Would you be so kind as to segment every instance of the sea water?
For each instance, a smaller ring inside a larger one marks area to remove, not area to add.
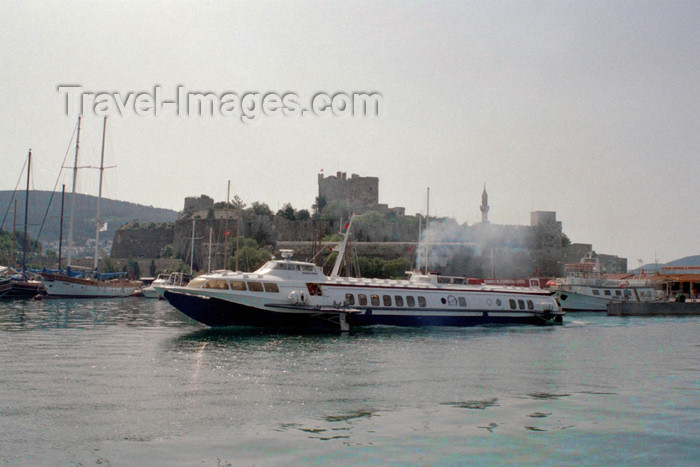
[[[283,333],[250,329],[212,330],[189,320],[164,301],[132,298],[107,300],[0,301],[0,465],[482,465],[698,465],[700,458],[700,322],[697,317],[620,318],[596,314],[568,314],[562,327],[498,326],[466,328],[377,328],[319,334]]]

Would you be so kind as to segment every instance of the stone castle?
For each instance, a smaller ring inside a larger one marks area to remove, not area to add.
[[[592,251],[591,244],[567,244],[561,223],[553,211],[532,211],[529,225],[494,225],[487,219],[490,208],[485,186],[481,198],[481,222],[460,225],[453,219],[431,219],[429,228],[425,231],[425,219],[419,215],[406,217],[404,208],[379,203],[379,178],[354,175],[348,178],[344,172],[337,172],[335,176],[318,175],[318,193],[327,205],[336,204],[357,215],[372,211],[384,214],[379,216],[359,216],[353,227],[354,244],[358,254],[392,259],[401,256],[408,258],[417,268],[421,265],[417,242],[420,228],[428,248],[429,266],[446,275],[466,275],[474,277],[497,277],[562,276],[564,263],[575,262]],[[225,268],[230,249],[225,245],[227,239],[235,238],[237,233],[247,238],[253,238],[272,253],[282,248],[293,248],[297,259],[311,258],[314,237],[336,233],[341,230],[342,219],[324,219],[319,230],[314,220],[291,220],[275,215],[257,215],[249,210],[215,208],[213,199],[205,195],[185,198],[183,210],[175,223],[140,225],[134,221],[116,230],[111,258],[160,258],[168,247],[178,258],[200,270],[207,270],[210,256],[213,269]],[[601,265],[608,272],[627,272],[627,260],[613,255],[598,255]]]

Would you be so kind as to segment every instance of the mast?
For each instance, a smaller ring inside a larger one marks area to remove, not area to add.
[[[241,206],[242,203],[240,199],[236,199],[238,207],[237,213],[236,246],[236,252],[235,271],[239,271],[238,264],[239,266],[239,260],[240,252],[239,248],[240,228]]]
[[[103,122],[103,128],[101,152],[101,158],[99,170],[99,187],[96,214],[95,248],[94,261],[94,269],[97,270],[98,266],[98,260],[99,233],[102,227],[102,222],[100,217],[102,190],[103,181],[104,163],[105,142],[106,128],[106,122],[107,118],[105,115]]]
[[[195,218],[193,215],[192,222],[192,229],[191,248],[190,269],[190,274],[194,277],[193,266],[194,249],[195,231]]]
[[[15,263],[15,251],[16,231],[16,227],[17,205],[17,199],[14,199],[14,209],[13,230],[11,248],[11,258],[10,265],[14,265]]]
[[[213,229],[214,228],[210,227],[209,237],[208,256],[208,271],[206,272],[210,273],[211,271],[211,261],[212,241],[212,235]]]
[[[351,225],[354,218],[354,214],[350,217],[350,221],[348,223],[344,238],[338,251],[338,255],[337,257],[330,277],[337,277],[343,258],[344,258],[347,244],[351,229]]]
[[[78,124],[76,140],[74,164],[73,169],[73,177],[71,201],[71,205],[69,221],[68,244],[68,248],[67,267],[71,266],[73,239],[74,211],[75,207],[76,183],[78,167],[79,141],[81,117],[79,114],[78,119]]]
[[[58,269],[61,270],[62,247],[63,231],[64,209],[65,185],[64,183],[62,186],[61,210],[60,218],[59,237],[58,263]]]
[[[27,179],[25,201],[24,224],[23,252],[22,259],[22,272],[26,272],[26,260],[27,238],[28,211],[29,193],[30,180],[31,164],[31,148],[28,153]]]
[[[425,274],[428,274],[428,269],[429,247],[429,243],[427,238],[429,229],[429,217],[430,199],[429,201],[430,195],[430,189],[428,186],[427,191],[427,197],[426,220],[426,226],[425,231],[426,235],[425,254]]]
[[[227,247],[228,247],[227,241],[229,236],[228,223],[230,210],[229,212],[230,185],[230,180],[228,180],[227,192],[226,205],[226,213],[224,231],[224,253],[223,264],[222,269],[228,269],[228,259],[227,255],[228,251]]]

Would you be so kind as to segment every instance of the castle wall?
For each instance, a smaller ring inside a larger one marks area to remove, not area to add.
[[[157,224],[153,223],[141,225],[135,221],[120,227],[116,230],[110,254],[110,258],[155,258],[159,257],[164,246],[173,243],[174,239],[174,224],[170,223],[161,223]]]

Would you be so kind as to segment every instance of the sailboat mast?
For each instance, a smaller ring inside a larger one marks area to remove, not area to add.
[[[100,215],[101,206],[102,190],[103,181],[104,163],[105,142],[106,128],[106,122],[107,118],[105,115],[103,122],[103,128],[101,152],[101,158],[99,172],[99,187],[97,205],[96,223],[95,244],[94,265],[94,269],[97,270],[98,266],[98,261],[99,233],[102,227],[102,223]]]
[[[76,192],[76,183],[78,167],[79,142],[80,130],[81,116],[78,116],[78,124],[76,140],[74,164],[73,169],[73,178],[72,187],[71,204],[69,221],[68,244],[68,248],[67,267],[71,266],[72,251],[73,243],[73,235],[74,215]]]
[[[31,148],[28,153],[27,178],[26,190],[25,201],[24,224],[23,252],[22,261],[22,272],[26,271],[26,260],[27,238],[28,213],[29,191],[30,183],[31,161]]]
[[[14,268],[15,260],[15,252],[16,232],[16,228],[17,206],[17,199],[14,199],[14,209],[13,230],[11,248],[11,259],[10,263]]]
[[[191,244],[190,265],[190,272],[194,277],[193,266],[194,251],[195,229],[195,218],[193,215],[192,222],[192,233]]]
[[[228,254],[228,243],[229,231],[228,227],[229,213],[230,186],[231,182],[228,180],[227,192],[226,203],[226,213],[224,229],[224,245],[223,264],[222,269],[227,269],[228,259],[227,252]]]
[[[63,231],[64,209],[65,188],[65,184],[62,184],[61,212],[60,217],[59,238],[58,261],[58,269],[61,270],[62,249]]]
[[[428,274],[428,269],[429,247],[428,237],[429,227],[429,219],[430,197],[430,189],[428,186],[427,191],[427,196],[426,219],[426,223],[425,234],[426,238],[425,251],[425,274]]]

